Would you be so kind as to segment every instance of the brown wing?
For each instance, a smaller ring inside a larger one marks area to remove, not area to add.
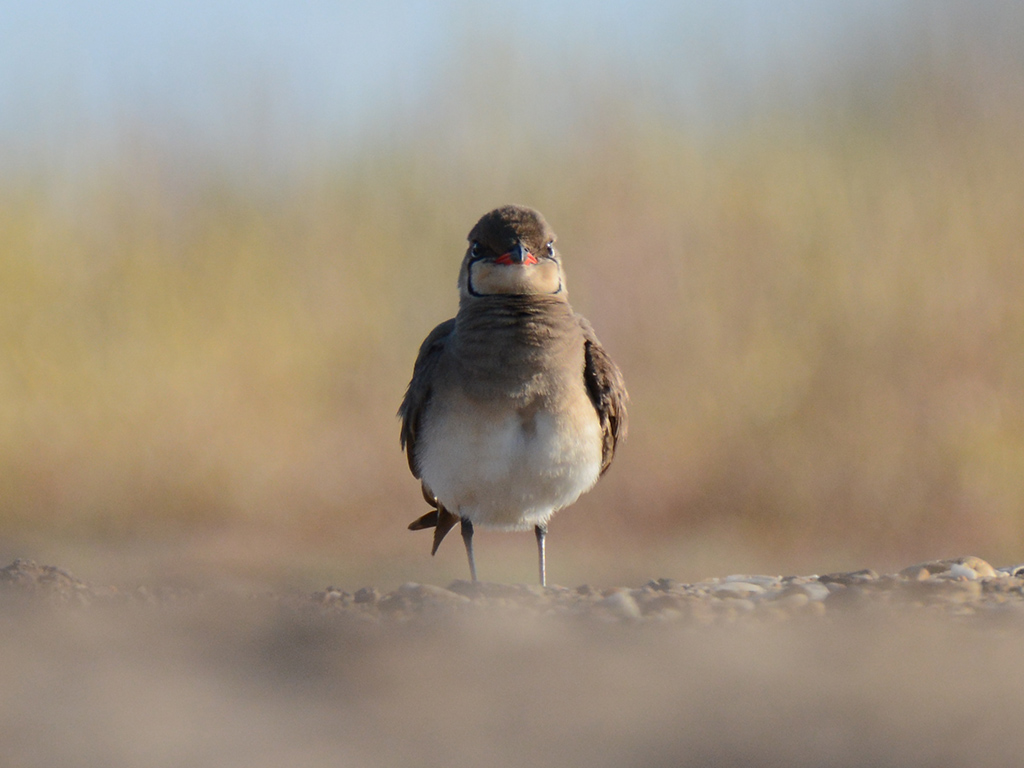
[[[416,459],[415,447],[423,414],[430,401],[434,373],[448,337],[454,328],[455,322],[454,318],[440,324],[434,328],[421,345],[414,367],[414,371],[398,413],[402,421],[400,439],[402,448],[406,451],[410,469],[416,478],[420,478],[421,474]]]
[[[420,478],[421,474],[417,463],[415,450],[417,437],[424,412],[430,400],[435,369],[448,337],[456,322],[452,319],[438,325],[428,336],[421,346],[414,367],[413,375],[398,412],[402,421],[400,439],[401,445],[406,451],[410,469],[416,478]],[[409,530],[418,530],[435,527],[431,555],[435,554],[442,540],[460,518],[443,507],[426,485],[421,483],[424,498],[434,509],[419,518],[409,525]]]
[[[603,435],[603,445],[601,474],[605,472],[611,464],[618,441],[626,436],[627,428],[627,418],[626,403],[628,396],[621,373],[599,342],[590,323],[583,316],[577,315],[585,340],[584,380],[589,395],[599,416]]]

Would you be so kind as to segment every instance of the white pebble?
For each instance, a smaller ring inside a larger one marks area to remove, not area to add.
[[[759,585],[763,587],[768,587],[776,585],[782,580],[778,576],[758,575],[732,574],[723,578],[721,582],[741,582]]]
[[[955,563],[950,566],[949,574],[954,578],[963,578],[974,581],[978,578],[978,573],[971,567],[959,563]]]
[[[764,592],[765,588],[757,584],[740,581],[726,581],[713,587],[713,591],[717,593],[724,593],[725,596],[732,596],[743,597]]]
[[[829,596],[830,591],[826,585],[819,582],[811,582],[799,585],[800,589],[805,592],[811,601],[821,601]]]
[[[641,611],[636,601],[628,591],[616,591],[601,600],[598,605],[606,609],[611,613],[621,618],[639,618],[641,615]]]

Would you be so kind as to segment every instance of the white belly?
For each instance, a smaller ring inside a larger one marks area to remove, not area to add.
[[[589,401],[556,414],[543,410],[521,412],[478,404],[464,397],[452,397],[444,407],[436,404],[427,418],[422,443],[418,451],[422,479],[447,509],[484,527],[523,529],[547,522],[554,511],[569,505],[595,484],[600,474],[602,442],[599,420]]]

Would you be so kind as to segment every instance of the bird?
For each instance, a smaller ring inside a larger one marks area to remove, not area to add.
[[[398,415],[401,420],[400,442],[414,477],[420,480],[423,496],[432,509],[407,526],[411,530],[434,529],[432,556],[450,530],[459,522],[472,581],[478,581],[472,540],[475,526],[504,530],[534,530],[538,552],[540,585],[546,587],[546,538],[550,517],[592,488],[609,467],[627,428],[627,393],[621,372],[599,341],[590,323],[571,308],[555,234],[540,212],[520,205],[506,205],[484,214],[471,230],[458,278],[459,304],[456,316],[437,325],[421,344]]]

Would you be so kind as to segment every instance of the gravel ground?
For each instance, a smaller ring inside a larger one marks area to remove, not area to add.
[[[446,588],[408,583],[393,591],[324,589],[309,596],[289,593],[244,595],[229,590],[127,589],[89,585],[61,569],[20,560],[0,570],[0,721],[5,765],[14,766],[463,766],[866,766],[1013,766],[1024,749],[1024,730],[1017,725],[1024,698],[1024,567],[995,568],[975,556],[918,564],[887,576],[870,571],[795,577],[736,575],[688,585],[663,578],[633,589],[552,588],[457,581]]]

